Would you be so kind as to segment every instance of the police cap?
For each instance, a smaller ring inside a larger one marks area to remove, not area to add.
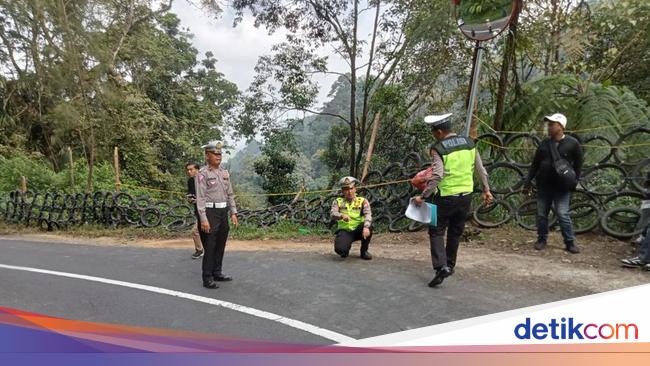
[[[339,184],[341,188],[354,188],[359,181],[355,178],[350,176],[345,176],[347,177],[344,177],[339,180]]]
[[[202,146],[202,150],[203,148],[205,152],[210,152],[220,154],[222,153],[222,147],[223,145],[221,141],[215,141],[213,140]]]
[[[448,122],[450,122],[450,118],[452,115],[452,113],[446,113],[448,114],[438,115],[429,115],[424,117],[424,122],[428,124],[433,128],[440,126]]]

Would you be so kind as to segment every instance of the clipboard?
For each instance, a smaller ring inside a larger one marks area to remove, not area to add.
[[[437,226],[437,205],[426,202],[422,205],[416,206],[414,202],[414,198],[411,198],[408,206],[405,213],[406,217],[415,221],[433,226]]]

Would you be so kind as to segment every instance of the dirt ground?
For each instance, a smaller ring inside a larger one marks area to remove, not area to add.
[[[620,267],[620,259],[634,255],[636,250],[633,245],[596,233],[585,234],[578,237],[579,254],[570,254],[564,250],[559,232],[551,233],[548,247],[542,251],[534,250],[535,233],[518,228],[480,229],[468,225],[459,254],[456,275],[465,276],[478,276],[502,283],[528,284],[532,287],[561,287],[578,295],[605,291],[650,283],[650,272],[638,269],[629,269]],[[394,260],[399,265],[430,271],[430,256],[427,231],[412,233],[396,233],[376,234],[372,241],[370,251],[378,260]],[[8,237],[45,242],[64,242],[103,245],[122,245],[158,248],[186,248],[189,255],[193,250],[191,239],[158,240],[144,239],[122,239],[113,237],[89,238],[77,238],[60,234],[21,234]],[[227,251],[259,251],[310,252],[333,256],[332,241],[321,238],[304,238],[297,240],[229,240]]]

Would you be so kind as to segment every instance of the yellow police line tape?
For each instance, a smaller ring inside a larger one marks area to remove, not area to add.
[[[568,132],[578,133],[579,132],[586,132],[605,129],[614,129],[620,127],[634,125],[638,125],[639,127],[643,126],[637,122],[631,122],[626,124],[622,124],[618,126],[603,126],[584,129],[572,130],[565,130]],[[473,115],[477,120],[488,128],[494,133],[509,134],[520,134],[524,131],[507,131],[509,130],[498,131],[496,130],[486,122],[476,115]]]
[[[282,193],[271,193],[249,194],[236,194],[235,197],[242,197],[265,196],[282,196],[289,195],[291,196],[299,194],[304,194],[327,193],[337,191],[340,189],[335,187],[334,189],[307,191],[286,192]],[[121,186],[124,187],[129,187],[137,189],[160,192],[176,194],[185,196],[187,194],[185,192],[165,190],[134,185],[126,184],[122,183]],[[411,179],[405,179],[401,180],[398,180],[380,183],[365,185],[356,187],[359,189],[371,188],[402,183],[409,182]]]
[[[615,148],[624,148],[635,147],[650,146],[650,143],[641,143],[637,144],[612,145],[608,146],[587,144],[580,144],[584,147],[599,148],[606,148],[610,149]],[[485,139],[478,139],[479,142],[482,142],[500,149],[509,150],[536,150],[536,147],[509,147],[503,146],[496,144],[490,142]],[[486,126],[495,133],[512,134],[520,134],[526,132],[520,131],[498,131],[496,130],[476,115],[473,116],[481,123]],[[590,128],[586,129],[574,130],[566,130],[569,132],[581,132],[597,130],[602,129],[612,129],[616,126],[602,126],[600,127]],[[617,127],[632,125],[639,125],[635,122],[633,123],[623,124]]]
[[[618,149],[623,148],[637,147],[650,146],[650,143],[640,143],[638,144],[611,145],[599,145],[585,144],[581,144],[582,147],[601,148],[605,148],[609,149],[616,148]],[[504,146],[500,145],[490,142],[485,139],[478,139],[479,142],[483,143],[505,150],[536,150],[538,147],[516,147]]]

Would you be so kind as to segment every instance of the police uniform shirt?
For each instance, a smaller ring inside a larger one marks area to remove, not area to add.
[[[442,157],[436,152],[434,152],[432,158],[432,178],[428,181],[425,189],[422,194],[422,197],[426,199],[436,192],[436,188],[444,176],[444,163]],[[475,155],[475,170],[478,175],[482,185],[484,192],[490,191],[487,172],[482,162],[478,149]],[[448,137],[456,136],[456,133],[450,133]]]
[[[207,222],[206,209],[206,202],[213,203],[226,203],[231,215],[237,213],[234,197],[234,193],[230,179],[230,176],[228,171],[220,167],[216,169],[205,166],[200,169],[195,178],[197,198],[196,203],[201,222]]]
[[[364,199],[362,206],[361,214],[364,218],[364,222],[363,227],[370,228],[372,221],[372,215],[370,205],[367,199]],[[343,214],[340,211],[339,205],[337,200],[335,199],[332,204],[330,212],[332,218],[336,220],[341,220]],[[344,204],[347,205],[351,204],[351,202],[348,202],[344,197]]]

